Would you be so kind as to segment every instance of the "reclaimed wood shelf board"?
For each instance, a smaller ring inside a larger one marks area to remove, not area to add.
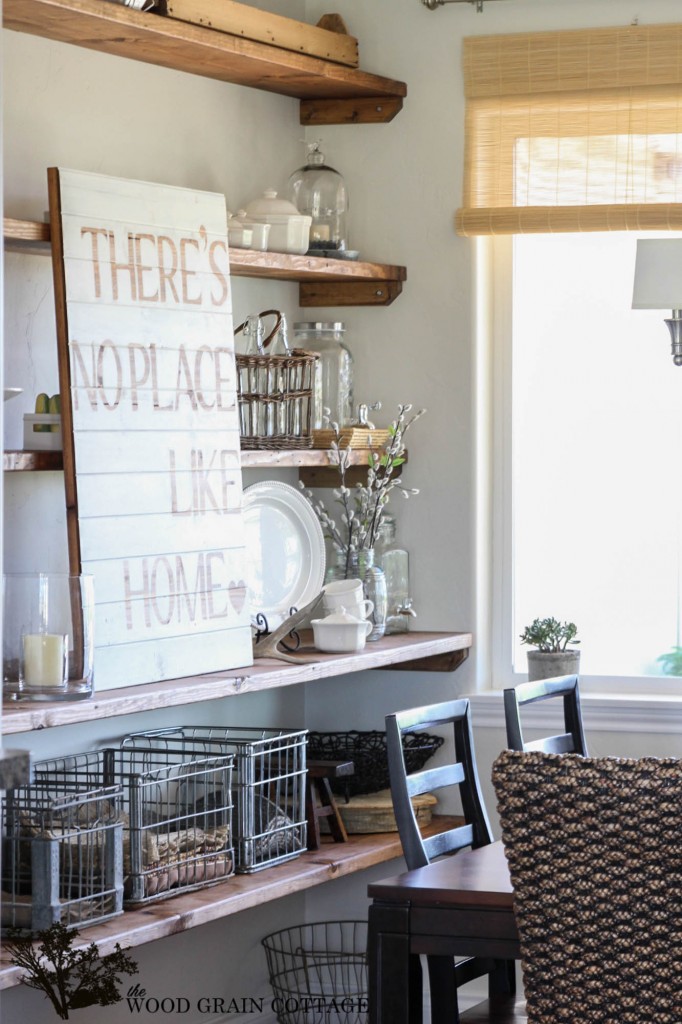
[[[244,469],[255,468],[308,468],[322,470],[330,470],[334,475],[334,486],[338,486],[338,469],[329,462],[329,454],[326,450],[316,449],[283,450],[278,449],[262,449],[256,450],[241,451],[241,464]],[[7,472],[21,472],[51,470],[61,470],[63,466],[62,451],[46,451],[6,450],[3,454],[3,470]],[[353,449],[350,454],[349,463],[351,467],[366,468],[368,463],[369,449]]]
[[[413,632],[394,635],[370,643],[361,651],[348,654],[323,654],[306,645],[312,639],[304,633],[300,665],[292,665],[265,658],[257,660],[253,666],[216,673],[105,691],[86,700],[70,703],[17,701],[3,704],[2,733],[8,735],[152,710],[203,702],[240,694],[261,691],[374,669],[407,669],[419,671],[454,671],[467,656],[472,643],[472,634],[467,632]]]
[[[3,471],[11,472],[61,471],[63,467],[63,458],[62,451],[34,450],[36,451],[6,450],[3,454]]]
[[[378,833],[351,837],[346,843],[325,842],[320,849],[302,854],[299,858],[250,875],[234,875],[227,881],[194,892],[149,904],[140,909],[127,910],[122,915],[103,924],[81,929],[79,949],[95,941],[102,956],[112,953],[117,942],[124,947],[134,947],[188,930],[262,904],[354,873],[401,856],[402,852],[397,833]],[[0,991],[21,984],[21,972],[8,961],[4,952],[0,957]],[[453,818],[435,816],[423,832],[428,836],[452,827],[457,822]]]
[[[237,249],[230,249],[231,276],[299,282],[299,303],[302,307],[336,305],[388,305],[400,294],[407,275],[405,266],[346,260]],[[50,226],[46,223],[4,217],[4,241],[6,251],[50,256]]]
[[[144,12],[100,0],[3,0],[3,23],[6,28],[214,79],[302,99],[300,118],[302,124],[380,122],[392,119],[400,108],[407,91],[405,83],[344,66],[316,57],[165,17],[153,12]]]

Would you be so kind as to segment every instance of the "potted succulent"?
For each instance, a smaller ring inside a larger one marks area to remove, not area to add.
[[[550,678],[557,676],[579,674],[580,652],[567,649],[569,644],[578,644],[577,635],[577,627],[571,622],[561,622],[554,618],[536,618],[524,631],[520,636],[521,643],[531,645],[536,649],[527,651],[528,663],[528,681]]]

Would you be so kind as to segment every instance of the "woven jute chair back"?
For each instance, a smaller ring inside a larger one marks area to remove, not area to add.
[[[514,892],[529,1024],[680,1024],[682,1020],[682,760],[647,758],[637,760],[505,751],[493,765],[493,779]]]

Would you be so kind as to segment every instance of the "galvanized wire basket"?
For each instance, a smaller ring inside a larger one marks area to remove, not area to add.
[[[273,1005],[279,1024],[367,1024],[368,1009],[367,921],[342,920],[307,924],[281,930],[265,937],[262,941],[266,955],[270,982],[274,995]]]
[[[305,800],[307,730],[271,729],[248,727],[234,727],[186,726],[132,735],[126,738],[123,746],[138,749],[178,751],[185,757],[199,757],[229,755],[234,757],[233,787],[235,796],[234,821],[234,841],[237,873],[251,873],[297,857],[306,849],[307,830]]]
[[[36,779],[55,777],[66,780],[70,785],[118,785],[122,790],[124,904],[142,903],[197,889],[226,878],[234,873],[234,852],[232,844],[232,778],[233,760],[231,756],[190,758],[175,750],[144,750],[108,748],[69,756],[44,763],[36,768]]]
[[[23,932],[34,932],[46,929],[55,923],[80,928],[99,923],[121,913],[123,909],[122,789],[120,785],[90,787],[87,783],[80,784],[40,762],[35,767],[35,782],[6,792],[3,805],[2,884],[0,908],[3,931],[13,928]]]

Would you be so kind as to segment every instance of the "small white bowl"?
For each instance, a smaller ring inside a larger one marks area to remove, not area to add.
[[[344,607],[323,619],[317,619],[310,621],[313,629],[315,647],[322,652],[331,653],[345,653],[363,650],[366,640],[374,625],[368,619],[359,619],[348,613]]]

